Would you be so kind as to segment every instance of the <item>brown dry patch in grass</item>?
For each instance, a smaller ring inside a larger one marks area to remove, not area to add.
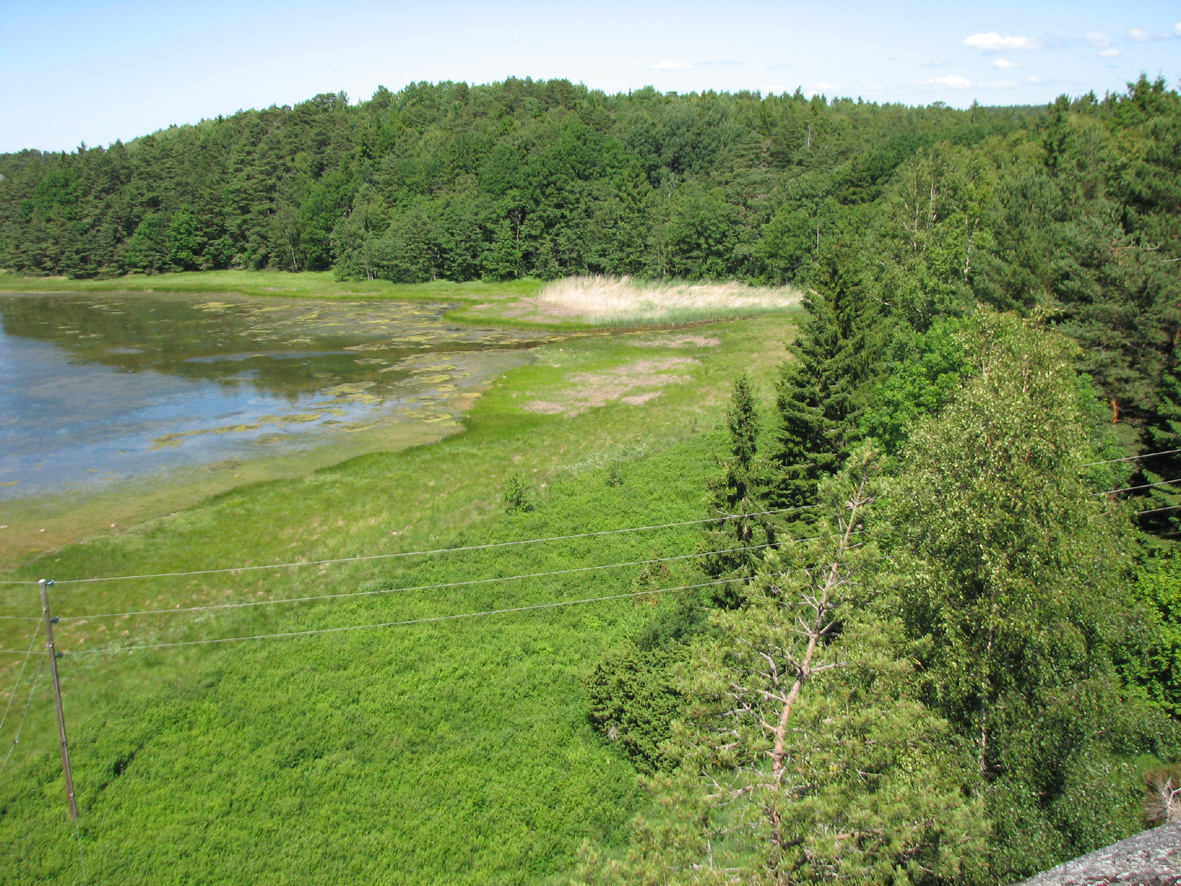
[[[659,396],[662,388],[675,383],[689,380],[689,376],[673,372],[700,361],[686,357],[672,357],[662,360],[640,360],[608,371],[578,373],[570,377],[571,385],[563,394],[560,400],[531,400],[524,405],[527,410],[543,414],[579,415],[591,408],[604,406],[612,402],[621,402],[630,405],[641,405]]]
[[[636,395],[622,397],[620,402],[630,405],[641,405],[661,395],[659,391],[655,391]]]
[[[711,336],[684,334],[654,339],[641,340],[633,342],[634,346],[649,348],[668,348],[673,349],[689,347],[717,347],[720,343],[720,339]]]
[[[513,304],[507,305],[498,300],[489,302],[472,307],[469,312],[474,315],[492,315],[494,319],[517,320],[532,323],[550,323],[568,321],[581,321],[587,319],[577,308],[543,303],[536,297],[523,297]]]

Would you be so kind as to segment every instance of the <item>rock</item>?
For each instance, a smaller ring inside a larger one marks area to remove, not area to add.
[[[1181,886],[1181,821],[1147,830],[1104,848],[1064,863],[1025,881],[1022,886],[1142,886]]]

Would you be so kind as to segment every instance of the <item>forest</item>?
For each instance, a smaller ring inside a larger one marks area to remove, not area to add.
[[[651,89],[611,96],[563,81],[510,80],[486,86],[420,83],[351,104],[343,94],[173,128],[110,146],[54,155],[30,151],[0,156],[0,267],[23,275],[59,275],[79,279],[228,268],[332,271],[338,279],[382,279],[398,282],[545,279],[585,274],[787,283],[821,292],[852,291],[918,332],[974,303],[1037,317],[1082,344],[1090,374],[1121,416],[1147,421],[1170,357],[1177,291],[1177,93],[1143,77],[1123,95],[1060,97],[1047,108],[911,107],[802,95],[660,94]]]
[[[495,636],[461,679],[478,683],[483,669],[524,669],[509,648],[562,661],[544,690],[574,709],[559,732],[577,766],[575,791],[518,828],[500,861],[481,830],[451,882],[984,884],[1013,882],[1181,813],[1181,558],[1174,551],[1181,528],[1181,94],[1144,76],[1120,95],[1061,97],[1045,108],[907,107],[794,95],[633,93],[611,96],[560,80],[417,84],[352,104],[344,94],[173,128],[110,147],[0,155],[0,267],[17,275],[97,280],[231,269],[331,273],[338,282],[514,281],[590,275],[794,286],[805,293],[803,318],[731,323],[724,380],[714,379],[715,434],[687,424],[663,450],[639,450],[574,477],[543,461],[556,439],[589,455],[630,437],[627,415],[542,432],[523,444],[552,486],[498,467],[474,483],[496,502],[496,538],[576,532],[572,514],[625,510],[650,495],[672,527],[702,514],[702,528],[616,557],[644,565],[626,590],[651,601],[614,619],[565,623],[561,635]],[[160,765],[187,780],[182,752],[217,715],[214,688],[267,665],[250,652],[245,665],[223,655],[177,681],[164,702],[149,689],[116,705],[131,727],[89,728],[82,740],[107,780],[83,799],[97,810],[140,751],[165,736]],[[389,867],[333,869],[400,882],[445,882],[457,856],[425,842],[426,823],[407,846],[368,848]],[[376,740],[402,742],[383,725],[361,733],[342,744],[318,737],[263,749],[322,778],[337,754],[369,759]],[[477,439],[509,446],[508,390],[491,394],[449,452],[474,460]],[[1,800],[0,838],[26,847],[14,798],[54,787],[48,754]],[[253,499],[228,496],[189,517],[203,533],[222,515],[255,514]],[[459,820],[488,815],[471,761],[460,778]],[[311,707],[339,690],[300,683],[297,652],[280,663]],[[317,865],[306,834],[283,844],[307,873]],[[151,871],[107,848],[107,865],[148,883]],[[131,572],[144,540],[100,550]],[[85,544],[52,561],[59,577],[95,555]],[[516,710],[522,688],[495,684],[488,706]],[[341,472],[341,488],[375,482],[373,461]],[[425,691],[406,665],[381,665],[391,684]],[[242,688],[243,721],[262,724],[266,702]],[[460,705],[446,687],[432,703],[458,722]],[[679,545],[689,545],[693,566],[668,571]],[[249,851],[224,834],[226,856],[251,860]],[[560,836],[533,856],[545,820]],[[444,778],[410,806],[448,796]],[[437,459],[417,477],[448,476]],[[180,537],[160,525],[152,545]],[[34,578],[45,559],[11,573]],[[492,734],[504,719],[481,710]],[[235,881],[196,867],[211,883]],[[589,578],[570,595],[601,588]],[[400,654],[422,650],[401,636]]]

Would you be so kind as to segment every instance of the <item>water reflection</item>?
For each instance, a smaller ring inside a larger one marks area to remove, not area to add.
[[[203,293],[189,296],[149,294],[0,295],[0,499],[94,485],[179,467],[257,455],[260,450],[289,452],[330,442],[331,435],[413,422],[439,423],[454,420],[463,397],[490,378],[529,359],[524,349],[539,343],[536,335],[519,331],[462,327],[444,321],[445,305],[420,303],[271,301]]]

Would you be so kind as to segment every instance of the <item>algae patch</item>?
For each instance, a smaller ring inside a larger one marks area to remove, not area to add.
[[[226,425],[209,428],[201,428],[188,431],[166,434],[153,439],[151,449],[160,449],[180,446],[186,438],[214,434],[219,435],[257,431],[268,425],[282,426],[296,424],[303,424],[320,421],[324,414],[318,413],[301,413],[284,416],[263,416],[251,423]]]

